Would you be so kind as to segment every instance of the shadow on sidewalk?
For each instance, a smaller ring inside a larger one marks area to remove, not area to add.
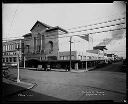
[[[14,101],[65,101],[62,99],[54,97],[39,93],[26,89],[25,88],[10,84],[4,83],[2,83],[2,94],[3,100],[2,98],[3,102],[4,103]]]

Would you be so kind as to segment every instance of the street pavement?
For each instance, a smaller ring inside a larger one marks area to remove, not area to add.
[[[122,64],[122,62],[118,62],[111,64],[106,66],[106,67],[97,68],[95,71],[104,71],[117,72],[121,72],[126,73],[125,69],[123,69]]]
[[[124,102],[126,98],[126,73],[117,72],[103,71],[91,71],[78,73],[61,71],[36,71],[24,69],[21,69],[20,72],[20,78],[23,82],[36,83],[37,86],[33,88],[30,90],[23,91],[23,94],[20,94],[21,96],[17,96],[19,95],[19,93],[14,95],[9,98],[6,99],[10,101],[12,100],[21,101],[46,101],[52,100],[55,101],[61,100],[74,101],[79,101],[98,100],[113,100],[117,102]],[[11,79],[15,79],[16,81],[17,71],[16,69],[11,69],[10,72],[10,76],[6,78]],[[28,95],[28,93],[31,93],[29,97],[21,97],[22,95]],[[115,65],[115,63],[113,66],[114,69]],[[41,97],[38,96],[40,95]]]

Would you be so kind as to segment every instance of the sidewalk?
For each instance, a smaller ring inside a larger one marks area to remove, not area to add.
[[[21,81],[19,82],[14,81],[16,80],[12,81],[14,80],[9,80],[5,78],[3,78],[3,84],[2,82],[3,86],[3,87],[7,87],[5,88],[3,88],[3,94],[4,96],[8,96],[16,93],[21,92],[25,90],[33,88],[35,85],[35,84]],[[18,86],[16,88],[12,87],[13,85]]]
[[[85,72],[95,69],[94,68],[96,67],[89,67],[91,68],[87,68],[87,69],[87,71],[86,70],[86,69],[81,69],[75,70],[76,69],[70,71],[73,72]]]
[[[86,69],[80,69],[77,70],[73,69],[69,72],[79,72],[77,73],[82,72],[86,72]],[[50,69],[53,71],[66,72],[66,70],[64,69]],[[91,68],[87,68],[88,71],[92,70],[96,67],[89,67]]]

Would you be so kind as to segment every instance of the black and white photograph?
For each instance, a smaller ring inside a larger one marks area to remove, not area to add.
[[[111,3],[2,3],[2,62],[2,103],[23,102],[32,102],[37,101],[41,102],[54,101],[56,102],[61,101],[68,101],[91,102],[116,102],[127,103],[126,94],[127,89],[126,86],[126,74],[127,70],[126,59],[126,1],[114,1]]]

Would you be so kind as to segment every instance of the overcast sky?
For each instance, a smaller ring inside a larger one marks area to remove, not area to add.
[[[120,18],[125,17],[126,8],[125,5],[119,2],[116,2],[112,3],[56,3],[52,3],[46,4],[48,3],[40,4],[42,3],[36,4],[3,4],[2,7],[2,13],[3,31],[3,38],[10,39],[13,37],[21,37],[25,34],[30,32],[30,30],[37,20],[41,21],[43,23],[47,24],[51,26],[59,26],[67,30],[73,28],[73,27],[84,26],[91,24],[102,22],[109,20],[116,19]],[[110,44],[107,44],[108,51],[115,51],[112,53],[116,53],[121,56],[126,57],[126,40],[122,34],[123,38],[119,39],[116,39],[110,42]],[[112,33],[108,32],[109,33],[94,34],[93,37],[93,44],[94,46],[104,41],[102,40],[105,39],[112,38]],[[72,30],[68,30],[71,31],[76,31],[76,29]],[[80,28],[81,30],[86,28]],[[125,32],[120,33],[123,34],[125,34]]]

